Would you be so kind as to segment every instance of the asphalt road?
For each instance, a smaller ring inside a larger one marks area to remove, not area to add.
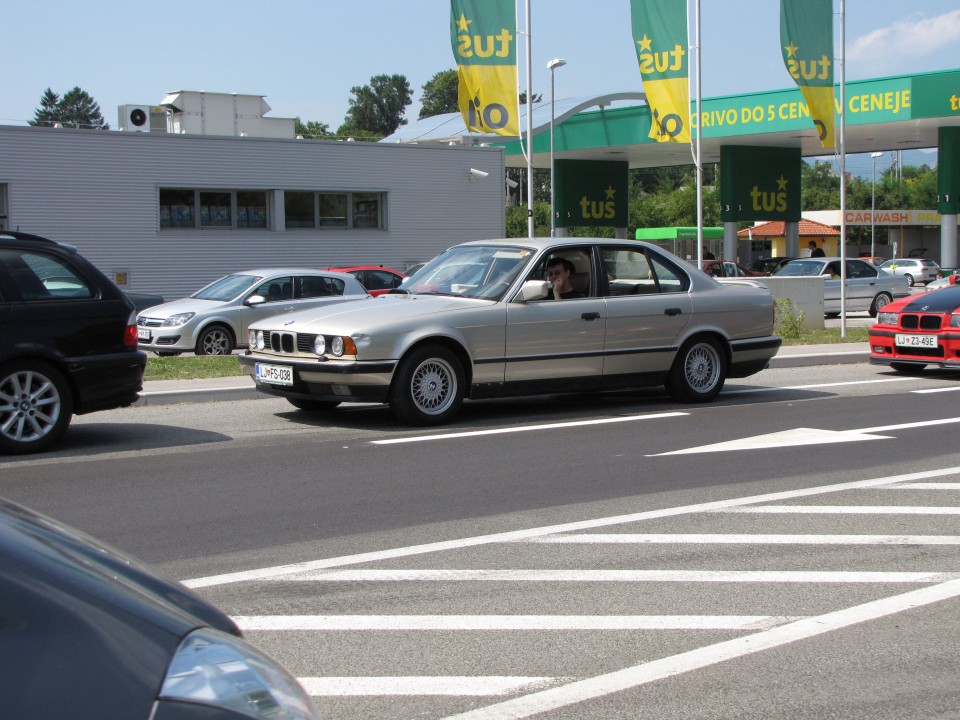
[[[63,447],[42,457],[0,459],[0,494],[66,521],[146,560],[210,598],[239,621],[247,636],[291,668],[315,697],[324,717],[775,718],[951,718],[960,712],[956,624],[960,611],[960,455],[955,450],[960,376],[937,372],[909,379],[863,364],[775,369],[729,383],[717,402],[703,406],[676,405],[660,391],[470,403],[456,423],[441,430],[406,429],[380,406],[343,408],[326,417],[299,413],[278,399],[137,407],[76,418]]]

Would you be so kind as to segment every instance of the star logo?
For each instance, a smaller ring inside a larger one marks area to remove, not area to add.
[[[606,199],[609,200],[613,200],[616,190],[611,187],[613,186],[608,186],[608,188],[604,191],[606,194]]]
[[[636,42],[640,47],[640,51],[647,52],[651,50],[651,46],[652,40],[645,34],[641,40]]]
[[[784,46],[786,50],[789,57],[796,57],[796,54],[799,48],[791,40],[791,44],[787,46]]]
[[[473,22],[472,20],[467,20],[462,12],[458,21],[457,19],[458,33],[462,33],[469,32],[469,24]]]
[[[780,178],[777,179],[778,191],[785,191],[788,183],[788,180],[784,178],[782,174],[781,174]]]

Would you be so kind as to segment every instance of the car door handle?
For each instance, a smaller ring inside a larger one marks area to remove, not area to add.
[[[668,308],[664,311],[667,316],[674,316],[682,314],[681,308]]]
[[[586,312],[581,314],[581,319],[589,321],[596,320],[600,319],[601,316],[599,312]]]

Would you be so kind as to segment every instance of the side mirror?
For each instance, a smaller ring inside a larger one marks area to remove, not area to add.
[[[521,302],[526,302],[544,299],[548,297],[551,289],[551,283],[544,280],[529,280],[524,282],[517,297]]]
[[[265,303],[268,300],[263,296],[258,294],[254,294],[249,297],[244,301],[244,305],[250,306],[254,306]]]

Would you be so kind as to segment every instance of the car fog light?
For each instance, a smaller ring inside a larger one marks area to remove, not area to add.
[[[338,357],[342,356],[344,352],[344,345],[343,338],[339,336],[334,336],[331,342],[331,350],[334,355]]]
[[[884,352],[884,347],[880,345],[877,345],[873,346],[873,352],[877,354],[883,354]]]
[[[326,341],[324,335],[317,335],[313,343],[313,351],[318,355],[324,355],[326,351]]]

